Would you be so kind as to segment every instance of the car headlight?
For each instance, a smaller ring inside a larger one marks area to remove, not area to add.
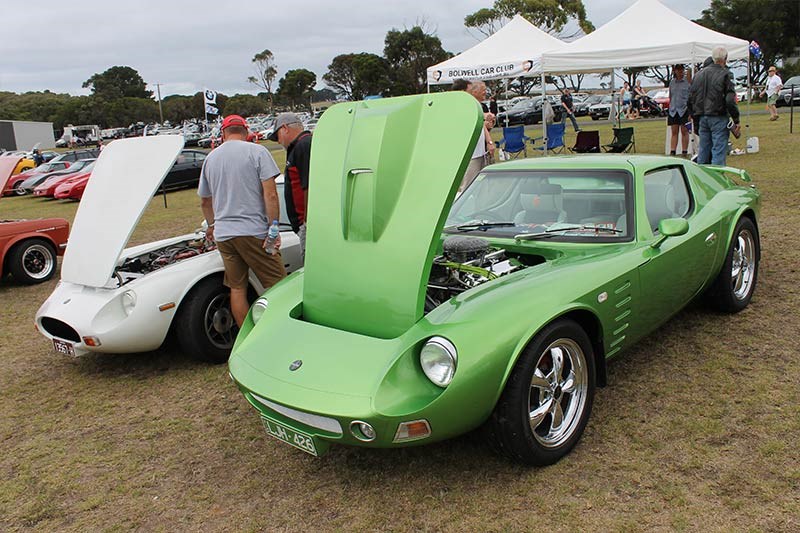
[[[428,378],[436,385],[440,387],[447,387],[452,380],[457,367],[457,352],[455,346],[448,340],[442,337],[437,336],[429,339],[423,347],[420,354],[420,363],[423,371]]]
[[[126,290],[122,295],[121,300],[123,309],[126,315],[130,315],[132,311],[136,304],[136,293],[132,290]]]
[[[264,313],[268,305],[267,299],[263,297],[259,297],[253,305],[251,309],[251,317],[254,324],[260,320]]]

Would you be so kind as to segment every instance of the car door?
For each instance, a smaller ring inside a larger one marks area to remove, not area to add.
[[[162,186],[167,189],[177,187],[184,185],[187,180],[187,173],[191,168],[194,160],[192,152],[182,151],[178,156],[172,168],[165,178]]]
[[[649,245],[643,248],[643,262],[639,269],[642,298],[642,321],[648,329],[653,329],[665,321],[697,295],[707,277],[715,256],[718,237],[719,222],[712,217],[701,215],[697,208],[682,165],[677,165],[652,169],[646,172],[637,180],[642,186],[637,196],[639,207],[637,211],[640,239]],[[665,218],[687,218],[690,230],[684,235],[668,237],[657,247],[650,246],[661,238],[658,228],[659,222]]]

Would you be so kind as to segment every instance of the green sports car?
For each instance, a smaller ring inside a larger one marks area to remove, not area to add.
[[[517,462],[540,465],[554,463],[576,445],[589,419],[596,387],[605,385],[606,363],[700,295],[723,311],[736,312],[748,305],[756,285],[760,252],[758,222],[760,196],[743,170],[696,165],[683,159],[653,156],[587,156],[517,160],[487,167],[461,196],[456,193],[482,128],[482,115],[473,98],[463,93],[445,93],[341,104],[328,109],[315,130],[312,150],[306,267],[279,283],[255,302],[238,337],[229,362],[231,377],[259,414],[268,434],[317,456],[334,444],[380,447],[418,445],[445,439],[482,427],[492,447]]]

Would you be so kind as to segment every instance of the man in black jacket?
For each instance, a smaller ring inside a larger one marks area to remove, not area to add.
[[[703,164],[725,165],[728,148],[729,133],[733,133],[738,139],[739,133],[739,112],[737,106],[732,74],[726,67],[727,51],[724,47],[715,47],[712,52],[713,63],[702,69],[692,83],[689,95],[690,109],[700,138],[697,162]]]

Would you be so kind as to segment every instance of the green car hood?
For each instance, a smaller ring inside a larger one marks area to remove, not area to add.
[[[326,111],[314,132],[310,170],[311,182],[307,220],[308,228],[303,293],[303,319],[321,325],[380,338],[394,338],[412,326],[423,314],[425,289],[436,244],[449,209],[470,159],[483,124],[482,111],[473,97],[463,92],[450,92],[339,104]]]

